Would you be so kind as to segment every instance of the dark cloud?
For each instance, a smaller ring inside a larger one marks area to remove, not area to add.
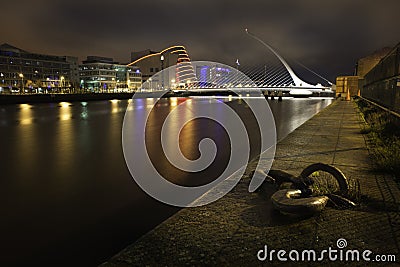
[[[92,0],[87,1],[81,0],[58,1],[54,0],[15,0],[2,3],[2,10],[0,35],[3,41],[34,52],[56,54],[76,55],[82,59],[87,55],[101,55],[113,57],[120,61],[128,61],[131,51],[149,48],[157,50],[173,44],[185,44],[194,60],[213,60],[233,64],[236,58],[255,62],[264,60],[265,49],[245,34],[244,28],[248,28],[262,39],[278,49],[282,55],[299,61],[331,79],[339,74],[351,74],[356,59],[385,46],[391,46],[400,41],[400,28],[398,24],[398,12],[400,5],[399,0],[385,0],[381,1],[369,0],[342,0],[328,1],[307,0],[303,1],[285,0],[275,1],[257,0],[223,1],[211,0],[195,1],[173,0],[168,1]]]

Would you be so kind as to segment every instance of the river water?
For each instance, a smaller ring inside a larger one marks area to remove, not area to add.
[[[0,266],[20,265],[63,266],[97,266],[180,209],[163,204],[146,195],[133,181],[124,160],[121,140],[122,124],[128,101],[103,101],[27,105],[29,104],[0,106],[0,162],[1,208],[0,233],[2,246],[0,260]],[[295,99],[291,98],[281,102],[268,100],[275,120],[279,140],[331,103],[331,99]],[[197,145],[199,140],[218,131],[218,125],[214,126],[204,122],[183,134],[182,139],[186,141],[185,146]],[[175,104],[188,100],[184,98],[161,99],[159,113],[168,112]],[[233,106],[238,107],[244,104],[239,100],[223,99]],[[160,125],[158,116],[152,116],[153,124]],[[175,183],[185,183],[184,177],[176,177]],[[223,137],[216,145],[225,146]],[[153,154],[159,153],[159,149],[154,148]],[[134,105],[135,108],[143,108],[143,105]],[[149,140],[158,138],[150,135]]]

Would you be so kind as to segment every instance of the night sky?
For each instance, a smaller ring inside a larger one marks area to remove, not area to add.
[[[60,55],[69,55],[78,56],[81,61],[88,55],[96,55],[112,57],[121,62],[129,62],[130,52],[148,49],[159,50],[174,44],[184,44],[193,60],[211,60],[233,65],[238,57],[243,62],[251,62],[264,61],[263,56],[266,52],[265,48],[244,33],[246,28],[277,49],[284,57],[298,61],[331,79],[341,74],[352,74],[357,59],[385,46],[393,46],[400,41],[400,25],[399,21],[400,1],[396,0],[333,0],[309,0],[305,1],[285,0],[274,1],[262,0],[233,0],[227,1],[209,0],[195,1],[185,0],[147,1],[127,0],[71,0],[67,1],[47,0],[14,0],[1,3],[0,29],[1,43],[8,43],[32,52]]]

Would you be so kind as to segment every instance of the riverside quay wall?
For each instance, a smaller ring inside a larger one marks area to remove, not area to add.
[[[369,71],[365,76],[364,85],[361,92],[362,96],[380,104],[400,114],[400,43],[399,43],[383,58],[379,62],[376,66]]]

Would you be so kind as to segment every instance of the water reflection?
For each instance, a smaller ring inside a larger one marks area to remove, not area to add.
[[[145,103],[146,101],[146,107],[148,108],[152,108],[154,105],[155,99],[151,98],[146,98]]]
[[[61,121],[71,120],[70,119],[72,118],[71,107],[71,103],[66,102],[63,102],[59,103],[59,117]]]
[[[16,132],[15,139],[9,141],[15,143],[15,151],[19,155],[16,158],[17,161],[23,168],[30,169],[34,168],[35,162],[38,157],[37,151],[38,152],[36,143],[35,141],[37,136],[33,122],[33,106],[26,104],[21,104],[19,112],[19,122],[21,126],[16,128]],[[2,149],[4,153],[10,153],[15,152],[13,151],[6,151]],[[27,186],[29,183],[18,181],[22,184],[26,184],[23,186]],[[35,182],[29,179],[31,182]],[[4,147],[0,145],[0,147]]]
[[[179,143],[180,151],[188,158],[192,158],[192,155],[196,153],[198,145],[195,140],[193,132],[195,123],[191,122],[193,118],[193,111],[188,107],[188,103],[191,100],[185,101],[188,99],[184,98],[180,99],[176,98],[170,98],[165,104],[169,106],[168,109],[169,109],[168,122],[170,123],[165,123],[163,127],[166,132],[169,133],[166,137],[167,137],[167,142],[163,142],[164,148],[165,149],[170,151],[174,148],[174,144]],[[186,122],[181,129],[179,129],[181,122]],[[184,108],[177,108],[178,104],[179,106]],[[160,106],[164,106],[162,102]],[[189,168],[189,165],[184,167]]]
[[[175,98],[170,98],[170,106],[173,107],[177,106],[178,104],[178,99],[174,97]]]
[[[130,101],[120,101],[115,103],[107,101],[27,105],[10,105],[1,107],[0,116],[1,125],[0,134],[2,190],[7,193],[0,195],[0,202],[6,203],[0,224],[1,235],[7,245],[3,250],[4,257],[22,262],[30,260],[54,262],[64,262],[72,267],[78,257],[87,266],[96,266],[121,248],[152,228],[176,211],[162,205],[148,197],[132,180],[123,157],[121,141],[122,122],[127,103],[129,112],[135,112],[131,119],[142,120],[145,109],[154,106],[155,99],[135,99]],[[331,100],[313,100],[285,99],[281,102],[269,101],[281,137],[289,132],[329,104]],[[212,124],[200,125],[190,121],[183,129],[181,136],[182,151],[193,159],[198,155],[198,142],[202,136],[211,136],[217,144],[221,144],[223,129],[215,131]],[[181,98],[161,99],[148,123],[149,139],[160,139],[153,131],[162,124],[162,117],[174,106],[186,101],[187,111],[177,113],[174,121],[186,120],[191,116],[190,109],[196,108],[194,100]],[[227,101],[234,101],[237,106],[245,103],[231,96]],[[186,177],[179,177],[177,172],[171,172],[171,176],[180,181]],[[144,135],[141,128],[132,132],[139,137]],[[154,158],[161,154],[159,150],[154,150]],[[207,174],[197,177],[200,182]],[[222,150],[230,145],[222,143]],[[208,103],[209,99],[203,99],[204,104]],[[21,243],[26,247],[21,250]],[[220,160],[216,165],[222,165]],[[165,209],[170,209],[168,215]]]
[[[74,144],[74,136],[76,132],[73,128],[74,121],[71,120],[72,116],[72,110],[71,112],[72,107],[70,103],[62,102],[64,103],[60,103],[59,114],[60,121],[57,124],[57,131],[56,135],[57,141],[56,147],[58,148],[55,156],[57,159],[56,165],[64,172],[68,172],[68,168],[73,168],[72,164],[73,162],[73,155],[72,155]]]
[[[110,100],[111,104],[111,113],[114,114],[118,113],[120,111],[119,106],[119,104],[120,100],[114,99],[115,100]]]
[[[21,104],[20,107],[20,113],[19,121],[21,125],[28,125],[32,123],[33,122],[32,113],[32,106],[28,104]]]
[[[293,98],[287,99],[284,98],[282,102],[279,102],[275,100],[268,100],[271,109],[274,115],[276,122],[276,126],[278,141],[283,139],[291,132],[301,125],[314,115],[319,112],[327,106],[334,100],[330,99],[297,99]]]
[[[82,102],[81,105],[82,103],[82,108],[81,110],[80,117],[83,121],[84,120],[88,119],[89,115],[88,117],[88,111],[87,102]]]

